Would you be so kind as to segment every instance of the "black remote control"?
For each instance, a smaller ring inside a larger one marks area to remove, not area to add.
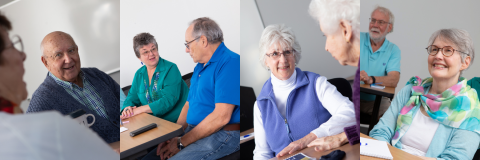
[[[151,123],[153,124],[150,124],[141,128],[138,129],[134,131],[130,132],[130,136],[133,137],[145,132],[149,130],[153,129],[157,127],[157,124],[155,123]]]

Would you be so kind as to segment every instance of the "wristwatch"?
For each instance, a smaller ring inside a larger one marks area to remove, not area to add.
[[[376,80],[374,76],[369,76],[371,77],[373,81],[372,80],[372,84],[375,84],[376,82]]]
[[[178,137],[177,142],[177,146],[179,150],[181,150],[185,148],[181,142],[181,137]]]

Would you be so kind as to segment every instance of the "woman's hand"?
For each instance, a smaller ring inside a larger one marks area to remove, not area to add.
[[[293,154],[294,152],[302,149],[307,147],[307,143],[308,144],[317,138],[316,134],[310,133],[304,137],[303,138],[298,140],[291,143],[280,152],[278,153],[276,157],[278,158],[285,155],[289,154]]]
[[[324,151],[339,147],[344,144],[348,142],[347,136],[346,136],[345,132],[342,132],[342,133],[332,136],[318,138],[306,146],[309,147],[315,147],[315,151]]]
[[[122,119],[125,119],[131,117],[135,115],[135,113],[134,109],[138,108],[135,106],[131,107],[133,106],[129,106],[127,107],[123,110],[121,117],[120,115],[121,120]]]

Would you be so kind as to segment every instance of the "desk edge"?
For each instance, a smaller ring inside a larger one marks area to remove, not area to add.
[[[120,159],[122,159],[132,155],[146,149],[151,148],[149,147],[144,147],[147,146],[153,146],[157,145],[174,137],[177,136],[181,135],[183,132],[183,130],[181,126],[180,128],[163,136],[157,138],[150,141],[137,146],[124,151],[120,153]]]
[[[394,94],[380,91],[381,90],[370,89],[372,88],[366,88],[360,87],[360,91],[366,93],[371,94],[378,95],[390,98],[393,98],[394,96]]]

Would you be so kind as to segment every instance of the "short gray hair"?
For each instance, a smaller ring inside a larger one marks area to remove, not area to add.
[[[223,33],[219,26],[216,22],[211,19],[207,17],[202,17],[194,20],[190,23],[190,25],[194,25],[193,27],[192,36],[195,38],[199,37],[203,35],[207,38],[208,43],[211,44],[219,43],[223,42]]]
[[[283,24],[274,24],[266,27],[262,33],[262,35],[259,43],[260,51],[260,60],[263,67],[268,68],[265,66],[266,58],[265,60],[266,54],[266,53],[269,49],[269,48],[273,46],[274,47],[278,50],[280,49],[284,50],[290,48],[294,50],[293,53],[294,53],[295,63],[298,64],[298,63],[301,58],[301,48],[291,28],[287,27]]]
[[[374,10],[373,10],[371,14],[373,14],[373,12],[377,11],[377,10],[382,13],[388,16],[389,18],[389,24],[393,25],[392,26],[392,28],[390,32],[389,33],[393,32],[394,26],[393,28],[394,24],[394,20],[395,18],[392,12],[388,9],[384,7],[377,5]]]
[[[452,43],[458,47],[454,49],[458,50],[466,53],[468,54],[460,54],[461,56],[462,63],[464,63],[467,56],[471,57],[470,65],[467,69],[473,64],[474,58],[475,55],[473,42],[469,35],[469,34],[466,30],[460,29],[453,28],[449,29],[441,29],[433,33],[428,42],[428,46],[433,45],[434,42],[437,37],[440,38],[445,41],[448,42]],[[460,74],[464,73],[463,72],[462,70]]]
[[[323,27],[323,32],[327,33],[331,33],[336,32],[339,28],[340,21],[343,20],[349,22],[352,27],[353,34],[355,39],[360,39],[360,0],[312,0],[309,6],[309,13],[313,18],[321,23]]]
[[[153,43],[156,47],[158,50],[158,45],[154,37],[154,36],[147,32],[143,32],[136,35],[133,39],[133,47],[135,54],[138,57],[136,58],[140,58],[140,53],[139,49],[146,45]]]

